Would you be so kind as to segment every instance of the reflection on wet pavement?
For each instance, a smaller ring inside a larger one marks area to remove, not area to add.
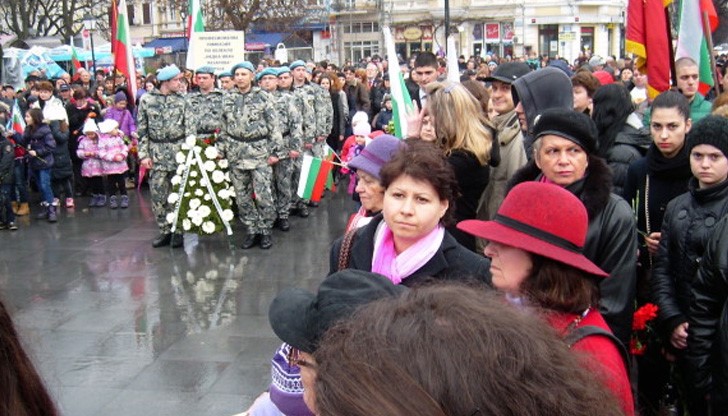
[[[291,286],[314,289],[328,270],[328,251],[331,241],[341,234],[352,203],[345,194],[325,199],[309,219],[291,218],[292,230],[288,233],[274,232],[274,246],[270,251],[235,249],[244,236],[239,224],[231,241],[222,234],[210,237],[185,236],[185,250],[153,249],[150,244],[156,233],[148,201],[131,193],[132,206],[129,210],[78,209],[74,212],[62,211],[57,225],[19,218],[20,231],[0,233],[0,295],[6,301],[26,346],[65,416],[117,415],[213,415],[228,416],[243,411],[269,383],[269,360],[279,343],[268,326],[267,315],[268,304],[280,289]]]

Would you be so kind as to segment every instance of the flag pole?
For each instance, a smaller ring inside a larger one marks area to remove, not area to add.
[[[671,21],[670,16],[669,7],[664,7],[666,26],[668,47],[670,63],[671,76],[670,76],[672,88],[677,86],[676,72],[675,63],[675,54],[672,43],[672,36]]]
[[[707,11],[702,11],[702,23],[704,35],[706,40],[709,54],[711,74],[713,79],[715,92],[717,98],[720,94],[720,88],[717,71],[715,71],[716,65],[715,57],[713,51],[713,45],[712,34],[710,28],[709,16]]]

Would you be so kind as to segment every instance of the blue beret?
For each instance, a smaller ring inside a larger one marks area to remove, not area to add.
[[[305,68],[305,62],[302,60],[297,60],[289,64],[290,69],[292,70],[298,67],[304,66]]]
[[[221,72],[218,76],[218,78],[227,77],[233,78],[232,77],[234,76],[228,71],[223,71],[225,72]]]
[[[264,77],[265,76],[272,76],[277,77],[279,71],[275,68],[269,67],[263,70],[256,75],[256,80],[258,81]]]
[[[208,65],[204,66],[203,66],[197,69],[196,74],[206,74],[215,75],[215,68],[211,66],[206,66]]]
[[[233,74],[235,74],[236,70],[240,68],[242,68],[248,70],[252,73],[255,74],[255,68],[251,62],[247,61],[243,61],[243,62],[237,64],[232,67],[231,72]]]
[[[170,80],[180,74],[181,72],[179,68],[173,64],[163,68],[158,71],[157,76],[157,81],[166,81]]]
[[[285,73],[290,73],[291,71],[289,67],[287,66],[282,66],[277,69],[277,75],[279,76]]]

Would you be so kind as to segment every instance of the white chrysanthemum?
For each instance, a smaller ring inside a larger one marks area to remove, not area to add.
[[[171,182],[172,185],[176,185],[175,186],[180,184],[182,179],[179,175],[176,175],[172,177]]]
[[[175,193],[170,193],[168,197],[168,203],[172,204],[176,203],[179,199],[179,194]]]
[[[222,189],[216,193],[220,199],[228,199],[230,196],[230,192],[226,189]]]
[[[199,198],[193,198],[193,199],[189,201],[189,205],[192,210],[196,210],[201,204],[201,202]]]
[[[166,221],[171,224],[175,221],[175,214],[173,213],[168,213],[166,216]]]
[[[234,217],[234,215],[233,211],[229,209],[224,209],[221,216],[224,221],[232,221]]]
[[[195,190],[195,196],[196,196],[200,197],[204,195],[204,194],[203,190],[198,188],[199,189]]]
[[[191,219],[192,223],[196,226],[201,226],[204,220],[203,217],[199,216],[200,215],[195,215],[195,217]]]
[[[212,146],[210,146],[206,148],[204,153],[207,158],[209,159],[213,159],[217,158],[218,154],[216,147]]]
[[[205,194],[203,198],[206,201],[210,201],[212,199],[210,195],[209,194]]]
[[[185,170],[185,166],[183,165],[181,165],[177,167],[176,174],[179,175],[183,175],[183,174]]]
[[[209,221],[205,221],[202,225],[202,229],[205,233],[210,234],[214,233],[215,229],[215,225],[213,222]]]
[[[194,178],[198,176],[198,172],[196,170],[192,170],[189,175],[190,177]]]
[[[185,231],[189,231],[191,228],[192,224],[190,220],[188,219],[183,219],[182,224],[183,230]]]
[[[229,172],[225,172],[225,180],[226,182],[230,182],[231,181]]]
[[[224,180],[225,179],[224,174],[222,171],[217,170],[212,173],[212,181],[217,184],[222,183]]]
[[[196,137],[193,135],[189,135],[185,140],[185,144],[190,148],[194,147],[196,144]]]
[[[175,156],[175,161],[176,159],[177,164],[181,164],[185,162],[186,160],[186,158],[185,154],[181,152],[177,152]]]
[[[213,172],[215,170],[216,166],[215,162],[210,160],[208,160],[203,165],[205,170],[209,172]]]
[[[189,209],[187,212],[187,217],[191,219],[195,217],[197,214],[196,210],[192,209]]]
[[[189,192],[185,192],[183,196],[186,198],[189,198],[191,195],[191,193]]]
[[[229,165],[227,159],[222,159],[218,161],[218,166],[223,169],[227,169]]]
[[[195,152],[199,154],[202,150],[201,146],[194,146],[194,148],[193,148]]]
[[[201,205],[198,210],[199,215],[204,218],[209,217],[212,212],[209,206],[205,205]]]
[[[208,181],[204,178],[200,180],[200,186],[203,187],[207,187],[208,183]]]
[[[190,180],[188,183],[189,186],[192,187],[196,186],[197,182],[193,180]]]
[[[190,145],[189,147],[186,143],[184,143],[181,145],[181,149],[186,151],[190,149]]]

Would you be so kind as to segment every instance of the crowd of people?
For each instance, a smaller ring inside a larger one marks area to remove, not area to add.
[[[175,207],[170,195],[179,164],[176,155],[189,135],[211,141],[228,161],[238,214],[247,231],[241,249],[273,247],[272,228],[290,231],[290,214],[306,218],[319,203],[302,199],[295,193],[305,154],[324,159],[331,148],[339,156],[336,179],[348,178],[353,211],[344,234],[331,245],[329,273],[316,295],[298,290],[282,292],[270,307],[270,325],[284,343],[273,357],[271,388],[248,410],[251,415],[477,414],[658,415],[668,406],[690,415],[728,414],[728,232],[728,94],[700,95],[698,65],[688,57],[675,61],[675,88],[650,98],[645,74],[629,59],[581,55],[574,63],[532,56],[519,59],[460,58],[460,82],[446,81],[444,61],[424,51],[400,66],[414,108],[407,113],[407,138],[395,138],[388,62],[375,56],[357,65],[337,66],[327,62],[240,62],[223,74],[206,65],[192,72],[168,65],[147,78],[137,77],[138,96],[130,98],[124,77],[92,79],[84,70],[76,83],[29,76],[27,92],[9,91],[7,99],[20,97],[26,123],[25,133],[7,133],[0,165],[3,201],[2,227],[17,230],[13,216],[28,214],[28,177],[41,193],[42,219],[58,221],[57,207],[73,208],[76,196],[89,193],[91,207],[128,208],[127,180],[148,169],[152,207],[160,233],[151,245],[181,247],[185,242],[166,217]],[[645,305],[655,305],[655,319],[634,316]],[[636,343],[634,333],[649,324],[651,336]]]

